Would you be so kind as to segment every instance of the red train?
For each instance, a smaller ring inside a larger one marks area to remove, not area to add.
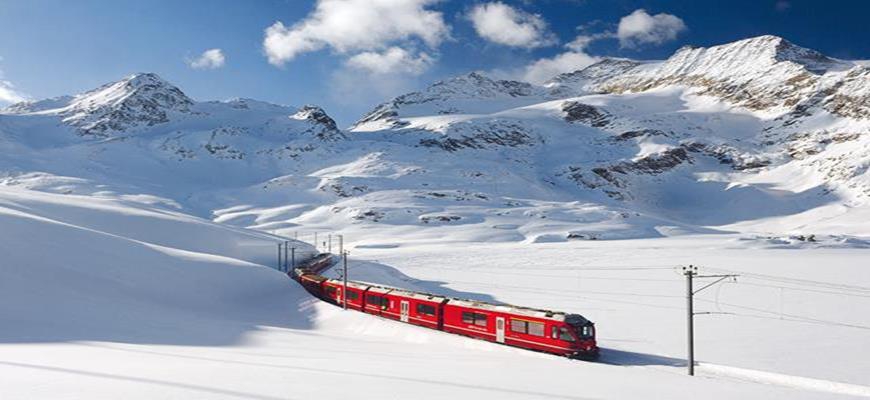
[[[476,301],[464,300],[358,282],[347,282],[347,308],[403,322],[443,331],[528,349],[581,359],[597,359],[599,352],[596,342],[594,324],[580,315],[508,305],[499,305]],[[291,272],[291,276],[299,282],[312,294],[324,300],[342,306],[344,282],[326,278],[318,274],[331,265],[331,255],[322,255],[306,265]]]

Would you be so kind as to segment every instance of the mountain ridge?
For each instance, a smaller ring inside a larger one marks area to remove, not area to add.
[[[830,58],[770,35],[708,48],[683,48],[665,61],[606,59],[580,70],[556,76],[543,85],[495,79],[476,71],[444,80],[380,104],[346,131],[339,128],[325,110],[312,104],[297,108],[244,99],[197,102],[155,74],[133,75],[77,96],[14,105],[0,114],[0,171],[9,176],[1,181],[49,191],[101,194],[100,184],[125,193],[140,190],[220,222],[268,230],[286,230],[300,225],[330,229],[380,229],[426,240],[438,240],[440,229],[495,241],[551,241],[648,237],[693,233],[787,233],[870,234],[870,227],[844,228],[843,222],[870,205],[870,142],[868,67]]]

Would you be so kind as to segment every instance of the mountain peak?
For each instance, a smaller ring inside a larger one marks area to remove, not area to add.
[[[173,85],[155,73],[147,72],[140,72],[129,75],[119,82],[125,82],[129,88],[138,89],[148,87],[156,87],[177,88]]]
[[[137,73],[128,76],[119,81],[107,84],[93,90],[77,96],[74,102],[81,106],[110,105],[124,102],[133,97],[152,97],[156,100],[172,106],[181,105],[190,106],[193,102],[178,88],[154,73]]]
[[[789,62],[800,66],[810,72],[817,74],[822,74],[833,68],[841,66],[839,61],[830,58],[814,50],[798,46],[781,37],[773,35],[762,35],[706,48],[686,46],[680,49],[666,61],[664,65],[677,64],[689,67],[712,67],[717,66],[735,73],[739,70],[744,70],[749,67],[766,68],[778,63]]]
[[[305,105],[289,118],[310,122],[313,126],[305,132],[314,134],[318,138],[322,140],[334,141],[345,138],[344,134],[339,130],[335,122],[321,107],[314,105]]]
[[[470,103],[485,103],[492,100],[509,101],[519,98],[527,98],[531,96],[544,94],[544,89],[525,82],[506,80],[495,80],[478,71],[468,73],[448,78],[432,84],[421,91],[404,94],[378,106],[359,120],[351,129],[356,130],[366,124],[378,121],[382,123],[379,127],[387,126],[395,128],[405,125],[397,120],[401,117],[407,117],[419,112],[435,114],[452,114],[483,111]]]
[[[560,96],[564,97],[581,95],[595,92],[595,86],[611,78],[625,74],[642,64],[641,62],[627,59],[617,58],[605,58],[582,69],[571,72],[559,74],[546,82],[543,85],[550,90],[550,96]]]
[[[533,93],[533,87],[530,83],[507,80],[496,80],[489,77],[478,71],[468,73],[443,80],[429,86],[423,93],[427,95],[440,97],[447,96],[451,97],[474,98],[482,98],[511,97],[527,96]]]
[[[150,126],[168,121],[168,115],[172,113],[187,113],[194,102],[179,89],[154,73],[138,73],[127,76],[123,79],[76,96],[63,111],[65,122],[78,128],[81,134],[86,135],[107,136],[109,131],[119,131],[138,126]]]

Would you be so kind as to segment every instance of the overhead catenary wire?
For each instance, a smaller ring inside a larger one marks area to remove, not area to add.
[[[769,281],[781,283],[786,283],[801,286],[820,287],[847,291],[864,292],[870,294],[870,287],[864,286],[838,283],[786,277],[771,275],[738,271],[718,268],[707,268],[711,271],[726,273],[739,273],[742,278],[750,278],[765,281]]]

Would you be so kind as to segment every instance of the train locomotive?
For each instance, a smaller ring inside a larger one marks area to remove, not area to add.
[[[532,308],[459,299],[348,280],[346,287],[343,281],[323,277],[320,273],[332,265],[332,255],[322,254],[288,273],[311,294],[323,300],[343,307],[345,297],[349,309],[423,327],[522,348],[574,358],[589,360],[597,359],[599,354],[594,323],[580,315]]]

